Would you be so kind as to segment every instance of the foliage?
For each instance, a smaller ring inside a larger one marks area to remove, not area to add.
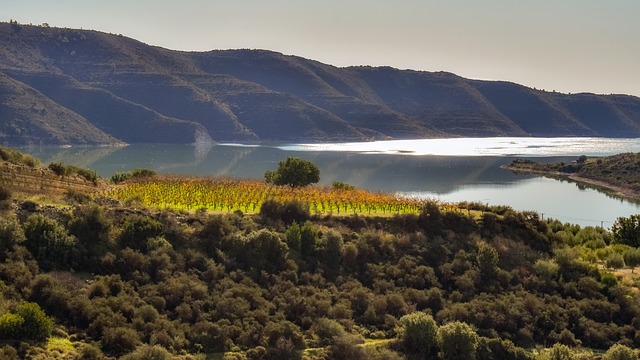
[[[543,350],[537,359],[544,360],[572,360],[576,359],[576,357],[572,350],[568,346],[561,344],[554,344],[553,348]]]
[[[41,163],[37,159],[30,155],[25,154],[7,147],[0,146],[0,160],[15,164],[28,166],[29,167],[36,167]]]
[[[438,328],[436,323],[432,316],[423,312],[416,312],[405,315],[400,318],[398,327],[396,329],[397,336],[402,341],[402,345],[407,352],[417,354],[422,358],[428,358],[436,353],[437,345],[437,340]]]
[[[26,239],[24,243],[26,247],[38,261],[43,269],[68,269],[74,264],[75,258],[77,240],[74,236],[70,235],[65,227],[56,220],[41,214],[34,214],[27,219],[24,224],[24,232]]]
[[[495,277],[498,271],[498,266],[499,256],[495,248],[491,246],[486,244],[482,244],[479,249],[476,259],[480,272],[481,276],[486,279],[491,279]]]
[[[156,176],[156,172],[152,170],[142,168],[138,168],[128,172],[117,172],[113,174],[110,180],[115,184],[118,184],[130,179],[143,178],[148,178]]]
[[[125,219],[119,241],[123,247],[129,247],[136,250],[146,251],[148,241],[153,238],[161,235],[163,228],[159,222],[147,216],[135,214],[129,216]]]
[[[78,167],[57,162],[48,164],[48,168],[56,174],[63,178],[69,176],[76,175],[81,177],[88,181],[97,184],[98,176],[96,172],[92,170]]]
[[[157,345],[152,346],[148,345],[138,347],[134,352],[133,352],[121,357],[120,360],[166,360],[173,359],[171,355],[166,349],[161,346]]]
[[[634,360],[638,358],[638,354],[636,350],[632,349],[627,346],[620,344],[616,344],[611,347],[603,356],[603,360]]]
[[[10,339],[14,340],[40,342],[45,340],[50,337],[53,329],[53,320],[47,316],[37,303],[25,302],[17,306],[15,313],[6,313],[0,316],[0,339]]]
[[[528,359],[524,349],[557,343],[588,346],[604,351],[616,343],[640,347],[636,335],[640,310],[638,294],[611,273],[596,264],[594,258],[606,259],[611,253],[624,257],[634,247],[608,243],[601,232],[555,222],[543,222],[533,214],[510,211],[501,216],[492,215],[490,225],[483,214],[456,211],[456,207],[433,203],[420,214],[411,213],[388,216],[307,216],[306,220],[284,223],[281,212],[277,219],[239,213],[215,213],[126,208],[89,203],[63,207],[38,206],[19,207],[0,221],[0,237],[5,245],[0,270],[0,314],[13,314],[17,304],[26,301],[36,302],[68,332],[85,358],[127,356],[176,355],[223,352],[227,358],[317,358],[422,359],[427,348],[408,340],[413,317],[431,319],[438,334],[431,351],[454,357],[436,342],[444,340],[446,328],[457,322],[469,337],[459,343],[478,359]],[[34,239],[64,237],[75,238],[73,267],[62,268],[58,259],[32,257]],[[4,315],[5,332],[15,328],[16,319]],[[42,236],[35,236],[35,224],[42,222]],[[570,242],[556,240],[568,233],[573,234]],[[20,356],[26,355],[24,348],[16,348]],[[589,244],[601,241],[605,243],[592,248]]]
[[[332,188],[334,189],[341,190],[355,190],[355,186],[347,184],[342,182],[336,181],[335,180],[332,184]]]
[[[11,250],[14,246],[22,243],[26,239],[24,233],[23,229],[19,223],[13,218],[0,217],[0,259],[4,259],[4,252]]]
[[[280,186],[283,185],[287,185],[291,187],[302,187],[319,182],[320,180],[320,172],[316,165],[309,161],[294,157],[289,157],[284,160],[279,162],[278,167],[275,171],[267,171],[265,174],[265,180],[269,183]]]
[[[640,247],[640,213],[635,215],[631,215],[628,217],[620,217],[616,220],[611,229],[613,236],[614,241],[617,243],[623,244],[635,247]]]
[[[605,264],[607,268],[614,269],[620,269],[624,267],[625,263],[623,255],[618,253],[611,253],[606,260]]]
[[[437,334],[437,341],[440,352],[440,359],[445,360],[476,359],[475,358],[478,345],[478,336],[474,330],[466,323],[457,321],[448,323],[440,327]]]

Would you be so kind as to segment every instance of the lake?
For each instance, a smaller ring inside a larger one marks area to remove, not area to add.
[[[275,169],[279,161],[291,155],[313,161],[320,169],[322,185],[330,185],[334,181],[340,181],[361,188],[436,199],[447,202],[474,201],[494,205],[508,205],[517,210],[532,210],[540,213],[545,217],[582,225],[610,227],[617,217],[640,213],[640,204],[610,196],[596,190],[570,182],[529,175],[517,175],[500,167],[520,156],[543,162],[572,161],[581,155],[602,156],[626,152],[640,152],[640,139],[564,138],[484,138],[480,139],[447,139],[380,141],[361,143],[317,144],[264,144],[258,145],[220,144],[208,146],[180,145],[133,145],[121,148],[26,148],[20,149],[39,158],[45,163],[60,162],[94,169],[102,176],[108,178],[115,173],[144,167],[165,174],[176,174],[241,178],[263,178],[265,171]]]

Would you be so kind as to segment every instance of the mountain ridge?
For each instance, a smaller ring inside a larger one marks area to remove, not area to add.
[[[148,45],[131,38],[95,31],[0,23],[0,94],[11,94],[11,101],[4,95],[0,107],[0,141],[6,145],[43,144],[47,145],[78,144],[163,143],[284,141],[289,142],[329,142],[448,137],[535,136],[640,137],[640,98],[628,95],[565,94],[532,89],[512,82],[472,80],[450,73],[395,69],[390,67],[353,66],[340,68],[309,59],[265,50],[215,50],[204,52],[176,51]]]

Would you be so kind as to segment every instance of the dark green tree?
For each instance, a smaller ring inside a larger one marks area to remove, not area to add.
[[[640,213],[635,215],[631,215],[628,217],[618,217],[611,229],[613,236],[615,242],[635,247],[640,247]]]
[[[482,244],[479,249],[476,258],[480,272],[482,278],[486,280],[494,278],[498,270],[498,266],[499,256],[495,248],[487,244]]]
[[[276,185],[287,185],[291,187],[303,187],[320,181],[320,172],[316,165],[309,161],[294,157],[289,157],[284,160],[279,162],[277,170],[273,171],[267,171],[265,174],[265,180],[269,183]]]

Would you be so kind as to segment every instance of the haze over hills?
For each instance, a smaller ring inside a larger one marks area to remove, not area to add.
[[[344,141],[470,136],[573,136],[640,137],[640,98],[626,95],[566,94],[541,91],[512,83],[466,79],[449,73],[402,70],[385,67],[336,67],[311,60],[263,50],[222,50],[206,52],[183,52],[154,47],[123,36],[91,31],[0,23],[0,142],[7,145],[50,144],[184,143],[215,141],[226,142],[281,141],[293,142]]]

